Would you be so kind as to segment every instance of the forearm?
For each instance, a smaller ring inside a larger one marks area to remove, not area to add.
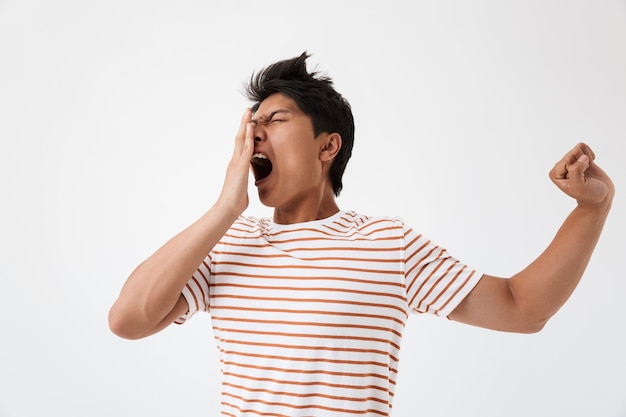
[[[500,278],[485,274],[468,295],[449,316],[453,320],[483,327],[505,331],[528,333],[538,331],[558,311],[571,295],[582,277],[599,238],[612,204],[615,188],[609,176],[594,162],[595,154],[585,143],[579,143],[554,165],[550,173],[551,180],[566,194],[576,200],[577,206],[565,220],[552,241],[540,256],[520,272],[509,279]]]
[[[185,285],[210,251],[226,232],[241,213],[247,208],[248,200],[247,190],[250,162],[254,149],[253,126],[251,122],[251,109],[246,109],[240,123],[240,127],[235,139],[235,149],[226,171],[226,175],[222,191],[215,205],[199,219],[165,244],[135,269],[127,280],[109,313],[109,325],[112,331],[122,337],[131,338],[145,337],[162,329],[186,311],[186,304],[182,298],[181,293]]]
[[[114,333],[127,338],[138,338],[152,333],[174,308],[185,285],[209,252],[224,234],[238,216],[238,212],[216,205],[190,226],[171,239],[135,269],[125,283],[109,314],[109,324]]]
[[[579,282],[585,270],[599,238],[612,203],[610,199],[600,206],[580,206],[576,207],[561,226],[551,243],[541,255],[525,269],[511,278],[509,282],[512,295],[519,309],[538,322],[544,323],[559,310],[571,295]]]

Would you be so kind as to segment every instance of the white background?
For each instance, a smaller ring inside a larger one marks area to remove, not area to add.
[[[69,1],[0,0],[0,315],[0,416],[216,416],[219,399],[219,370],[208,314],[139,342],[119,339],[107,330],[107,312],[130,271],[161,244],[208,209],[219,193],[240,116],[248,103],[240,92],[253,70],[309,50],[311,65],[334,77],[337,89],[351,101],[357,125],[354,155],[346,173],[340,207],[365,213],[399,216],[468,264],[490,274],[511,275],[523,267],[542,251],[574,204],[551,184],[546,173],[576,142],[585,140],[596,150],[598,163],[612,176],[618,189],[611,216],[581,284],[567,304],[539,335],[517,335],[492,332],[430,317],[412,316],[405,331],[394,416],[626,417],[625,273],[626,95],[626,4],[623,0],[573,1],[314,1]],[[249,214],[266,215],[271,211],[259,205],[252,187]]]

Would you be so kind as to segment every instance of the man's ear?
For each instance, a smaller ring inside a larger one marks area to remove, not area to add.
[[[341,148],[342,140],[340,134],[335,132],[336,133],[331,133],[324,137],[324,145],[320,151],[320,159],[322,162],[331,161],[337,154]]]

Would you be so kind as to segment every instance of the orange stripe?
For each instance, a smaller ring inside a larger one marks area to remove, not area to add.
[[[294,333],[272,332],[249,330],[224,328],[216,326],[212,326],[214,331],[221,331],[229,333],[248,334],[274,336],[302,338],[325,339],[355,340],[375,342],[383,344],[389,344],[399,351],[400,346],[390,340],[380,338],[356,336],[336,335],[315,334],[301,333]]]
[[[304,386],[322,386],[334,388],[347,389],[362,390],[373,389],[387,393],[389,392],[388,388],[376,385],[361,385],[341,384],[331,383],[320,381],[309,381],[305,382],[288,380],[281,380],[273,378],[263,377],[253,377],[249,375],[246,375],[229,372],[225,372],[224,375],[229,376],[236,377],[240,379],[262,382],[268,382],[282,384]],[[390,383],[394,384],[394,381],[389,380]]]
[[[224,355],[249,357],[265,359],[269,359],[286,361],[292,363],[302,362],[306,364],[311,363],[325,364],[328,363],[343,365],[358,365],[377,366],[387,370],[392,374],[388,376],[391,378],[398,374],[398,370],[382,362],[368,361],[364,362],[358,361],[354,361],[336,360],[320,358],[309,358],[291,357],[254,354],[250,353],[235,351],[229,351],[222,349],[218,350]],[[225,359],[220,359],[220,363],[225,363]],[[241,362],[232,362],[238,364]],[[386,354],[385,357],[389,357]],[[344,373],[340,374],[344,376]]]
[[[451,264],[446,271],[442,274],[439,277],[434,284],[432,284],[429,290],[422,298],[420,302],[417,307],[418,311],[421,305],[433,292],[438,285],[442,281],[447,277],[450,271],[460,262],[456,261]],[[446,260],[444,259],[436,269],[438,269],[440,265],[444,265],[443,264]],[[435,271],[427,278],[430,279],[435,272]],[[440,292],[439,297],[441,296],[442,292]],[[424,310],[428,312],[428,308]],[[433,303],[436,301],[435,299]]]
[[[350,235],[344,234],[346,233],[340,230],[327,226],[325,227],[335,233],[327,234],[335,238],[339,236],[340,238],[351,237],[356,234],[364,236],[371,236],[377,233],[379,233],[398,229],[402,229],[402,226],[397,225],[395,226],[390,226],[377,229],[366,233],[362,232],[367,228],[385,220],[382,220],[370,223],[361,228],[356,229],[356,231]]]
[[[338,412],[350,414],[363,414],[374,413],[380,415],[387,416],[388,414],[375,409],[355,410],[336,408],[324,406],[318,404],[304,405],[298,405],[276,402],[270,402],[258,399],[251,399],[247,400],[242,397],[231,394],[227,392],[223,392],[222,394],[244,401],[246,403],[259,403],[272,406],[278,406],[296,409],[317,409],[335,412]],[[252,409],[244,409],[238,406],[232,405],[231,406],[237,409],[241,412],[250,412],[258,414],[258,412]],[[263,416],[267,414],[259,414]]]
[[[246,341],[244,340],[226,339],[215,335],[216,340],[222,343],[234,344],[248,346],[266,347],[279,349],[302,350],[318,351],[339,352],[347,352],[369,354],[376,354],[391,358],[395,362],[399,361],[398,357],[394,356],[390,352],[376,349],[345,348],[322,346],[316,346],[294,345],[271,343]]]
[[[381,251],[379,252],[397,251],[403,249],[403,247],[391,247],[387,248],[369,247],[357,247],[353,246],[347,247],[330,247],[321,245],[320,247],[311,247],[281,248],[280,251],[290,253],[290,252],[305,251],[346,251],[356,251],[360,252],[364,251],[375,252]],[[259,244],[250,244],[227,242],[219,242],[223,246],[243,247],[252,248],[264,248],[273,247],[275,246],[269,243]],[[350,244],[350,241],[345,242]]]
[[[261,416],[272,417],[289,417],[291,416],[281,414],[271,413],[264,413],[254,410],[251,409],[247,410],[242,409],[239,407],[224,401],[223,402],[222,400],[221,405],[226,406],[237,409],[239,413],[243,412],[256,414]],[[229,413],[223,412],[221,413],[229,416],[236,417],[237,417],[237,415]]]
[[[231,271],[229,272],[214,272],[212,276],[216,277],[221,276],[231,277],[229,276],[242,277],[256,279],[283,280],[311,281],[320,280],[343,282],[353,282],[367,284],[383,285],[390,286],[401,287],[405,284],[402,282],[390,282],[386,281],[362,279],[345,277],[336,277],[324,275],[320,276],[307,276],[285,275],[280,276],[240,273]]]
[[[224,360],[221,362],[225,365],[232,365],[241,368],[253,369],[257,370],[284,373],[290,374],[289,373],[313,375],[345,376],[349,377],[362,378],[370,377],[379,379],[388,380],[388,376],[369,372],[370,373],[362,373],[334,371],[329,371],[321,369],[296,369],[272,367],[248,364]]]
[[[381,223],[389,223],[390,221],[391,220],[385,218],[381,218],[376,220],[365,223],[364,222],[358,230],[361,230],[369,228],[377,225]],[[394,224],[393,226],[389,226],[376,230],[382,230],[384,231],[389,230],[402,229],[402,226]]]
[[[438,247],[434,247],[410,268],[406,273],[406,277],[413,275],[417,277],[421,276],[423,271],[427,268],[430,263],[435,261],[435,260],[439,259],[440,255],[439,255],[429,262],[424,262],[431,256],[434,251],[438,249]],[[421,267],[417,273],[413,274],[413,272],[417,267]],[[413,280],[409,287],[409,291],[412,286],[417,280]]]
[[[403,271],[395,270],[381,270],[362,268],[348,267],[304,265],[274,265],[252,264],[240,262],[222,261],[224,262],[214,262],[213,264],[217,266],[226,265],[254,268],[277,269],[287,269],[310,270],[323,270],[327,271],[330,270],[347,271],[365,273],[401,275]]]
[[[383,241],[403,240],[402,236],[392,236],[376,238],[376,241],[365,238],[347,238],[342,239],[342,237],[333,236],[335,240],[340,241],[345,240],[346,243],[355,242],[369,242],[371,243]],[[280,240],[269,240],[273,245],[299,242],[305,242],[316,241],[327,242],[328,239],[320,237],[304,237],[302,238],[296,238]],[[266,238],[266,236],[248,235],[238,236],[227,233],[223,236],[234,239],[249,240],[257,240]],[[220,243],[236,246],[239,244],[232,242],[220,241]]]
[[[297,259],[307,261],[343,261],[366,262],[395,263],[400,263],[404,261],[398,258],[388,259],[380,259],[368,257],[359,258],[347,257],[303,257]],[[279,258],[292,259],[294,257],[282,254],[245,253],[234,251],[220,251],[216,250],[212,253],[220,255],[230,255],[240,257],[253,257],[267,259],[275,259]],[[332,248],[320,248],[330,252]],[[348,250],[358,250],[358,248],[345,248]],[[337,250],[344,250],[340,248],[334,248]],[[401,248],[393,248],[397,251]],[[308,250],[307,248],[302,250]],[[294,251],[293,249],[289,251]]]
[[[447,284],[443,290],[439,292],[439,293],[435,299],[427,305],[425,311],[428,312],[431,306],[435,305],[444,294],[446,294],[466,268],[463,264],[462,267]],[[444,277],[448,276],[451,270],[456,266],[460,264],[457,260],[454,264],[449,267],[444,276],[441,277],[433,287],[433,288],[441,282]],[[430,294],[427,294],[426,298]]]
[[[405,261],[406,264],[410,263],[411,259],[416,256],[420,254],[431,242],[432,241],[428,240],[424,243],[408,257]],[[412,242],[411,241],[405,250],[405,253],[411,247],[413,243],[420,239],[421,234],[420,236],[416,237]],[[418,265],[427,257],[423,257],[417,264]],[[435,246],[430,252],[429,250],[429,254],[437,248],[437,246]]]
[[[195,305],[195,311],[198,311],[199,309],[199,303],[195,293],[190,287],[189,289],[191,294],[193,298]],[[197,287],[200,288],[200,292],[201,290],[201,288],[198,281],[197,280],[193,275],[192,278]]]
[[[228,318],[212,316],[213,320],[224,321],[231,321],[241,323],[277,324],[284,325],[307,326],[336,327],[334,328],[347,328],[364,329],[385,332],[391,332],[401,338],[401,333],[393,329],[376,326],[371,326],[352,324],[320,322],[306,322],[290,321],[270,320],[250,319]]]
[[[421,284],[415,292],[415,294],[419,293],[426,284],[430,278],[441,266],[443,262],[445,262],[446,258],[441,258],[441,255],[446,252],[444,250],[440,250],[439,254],[430,262],[424,263],[424,260],[429,257],[436,248],[433,248],[427,255],[422,258],[416,266],[423,264],[419,271],[416,275],[416,277],[420,277],[426,268],[433,263],[438,260],[440,260],[438,265],[435,268]],[[411,288],[419,280],[413,279],[409,287],[409,293]],[[410,304],[413,302],[415,296],[411,299]]]
[[[393,309],[401,312],[407,317],[406,309],[395,305],[389,304],[370,303],[342,300],[314,299],[292,299],[294,300],[278,297],[262,297],[224,294],[220,295],[212,294],[210,297],[211,299],[220,298],[242,299],[264,301],[287,301],[305,303],[303,302],[320,303],[324,303],[343,304],[364,306]]]
[[[440,309],[436,311],[438,315],[439,311],[444,310],[446,307],[456,296],[465,286],[468,283],[475,273],[475,271],[472,271],[468,277],[465,280],[449,298]]]
[[[202,296],[202,299],[205,300],[208,298],[204,291],[202,286],[196,281],[197,284]],[[205,274],[199,269],[196,271],[201,275],[203,279],[206,284],[209,284],[209,281]],[[195,281],[195,276],[194,279]]]
[[[318,310],[303,310],[281,309],[256,308],[236,306],[214,306],[211,311],[221,310],[219,309],[228,310],[244,311],[265,312],[276,313],[299,314],[312,314],[327,315],[340,316],[359,317],[390,320],[394,321],[404,326],[406,322],[395,317],[362,313],[341,312]]]
[[[267,234],[263,233],[259,234],[254,230],[238,228],[237,226],[232,226],[224,236],[247,239],[252,239],[262,237],[269,238],[273,238],[280,235],[292,233],[302,233],[311,232],[318,235],[329,236],[335,238],[344,239],[351,238],[356,235],[363,236],[370,236],[377,233],[403,228],[401,226],[397,225],[385,227],[364,233],[363,230],[387,220],[382,219],[370,223],[361,228],[358,229],[351,227],[347,230],[353,230],[350,234],[326,226],[327,229],[336,233],[331,233],[315,228],[310,228],[306,227],[295,229],[283,230],[275,232],[271,232]],[[240,232],[245,234],[244,236],[240,236],[230,233],[232,231]]]
[[[410,302],[409,301],[409,305],[413,305],[415,299],[422,289],[430,280],[432,278],[445,262],[447,260],[444,258],[439,261],[439,262],[436,266],[424,280],[419,287],[415,292]],[[420,305],[423,300],[423,296],[420,302]]]
[[[243,284],[227,283],[223,283],[219,284],[213,284],[212,287],[229,288],[235,288],[254,289],[263,290],[286,291],[303,291],[301,292],[315,291],[327,293],[346,293],[364,295],[368,295],[380,297],[386,297],[397,298],[404,301],[405,299],[404,295],[375,291],[353,290],[345,288],[323,287],[304,287],[272,286],[259,286]]]
[[[239,356],[264,359],[281,360],[293,362],[329,363],[345,365],[364,365],[381,367],[397,373],[397,370],[390,368],[388,364],[382,362],[372,361],[343,360],[337,359],[328,359],[316,357],[315,358],[299,357],[289,357],[274,355],[266,355],[220,349],[220,352],[224,355]]]
[[[276,395],[281,395],[302,398],[319,397],[334,400],[341,400],[359,402],[373,401],[388,405],[388,401],[380,398],[370,396],[361,398],[343,397],[345,396],[337,396],[319,393],[309,393],[305,394],[282,391],[276,391],[268,389],[258,388],[251,388],[226,382],[223,385],[250,392],[261,392]]]

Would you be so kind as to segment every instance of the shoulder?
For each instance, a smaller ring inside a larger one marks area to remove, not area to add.
[[[266,218],[258,217],[247,215],[240,215],[235,221],[231,227],[235,227],[235,226],[244,228],[252,230],[255,230],[260,228],[267,227],[273,222],[270,218]]]
[[[363,234],[369,235],[373,234],[377,235],[384,234],[403,234],[407,228],[403,220],[399,217],[360,214],[353,211],[345,211],[337,222],[340,225],[346,228],[350,228],[358,231]]]
[[[373,223],[390,224],[403,225],[404,223],[403,219],[397,216],[375,215],[370,215],[366,214],[358,213],[354,211],[345,211],[341,217],[342,220],[352,223],[356,225],[368,225]]]
[[[240,215],[230,227],[225,236],[236,237],[242,237],[259,236],[267,234],[271,227],[271,220],[267,218],[260,218],[252,216],[248,216]]]

